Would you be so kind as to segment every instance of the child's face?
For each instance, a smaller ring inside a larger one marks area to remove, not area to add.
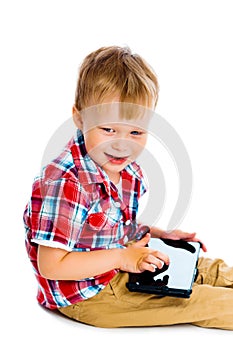
[[[77,126],[83,131],[86,149],[91,158],[107,173],[111,181],[116,183],[119,181],[120,173],[125,167],[137,158],[145,146],[147,139],[147,132],[149,120],[148,115],[143,116],[139,118],[133,118],[127,119],[121,116],[119,112],[119,105],[112,105],[107,109],[97,110],[97,107],[91,108],[81,116]],[[124,105],[121,105],[121,112],[124,107]],[[128,108],[126,113],[129,113]]]

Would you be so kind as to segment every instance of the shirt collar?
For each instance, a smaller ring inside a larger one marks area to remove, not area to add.
[[[75,166],[77,167],[79,175],[81,175],[82,177],[82,183],[99,183],[103,182],[105,177],[102,170],[101,169],[92,159],[87,152],[83,135],[81,131],[82,130],[77,129],[77,132],[74,138],[74,142],[72,146],[71,147],[71,151],[74,161]],[[82,174],[85,174],[85,176],[82,176]]]

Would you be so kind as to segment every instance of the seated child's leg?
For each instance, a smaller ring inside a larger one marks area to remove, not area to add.
[[[186,299],[169,297],[163,297],[142,293],[129,292],[125,285],[128,279],[128,274],[119,272],[113,279],[107,287],[96,296],[78,304],[59,310],[64,314],[81,322],[100,327],[108,328],[134,326],[156,326],[188,323],[204,327],[212,327],[233,330],[233,290],[229,288],[215,287],[209,285],[194,283],[193,292],[190,299]]]
[[[233,288],[233,267],[229,267],[223,260],[219,259],[214,259],[214,260],[206,258],[200,258],[198,264],[198,270],[199,272],[198,277],[196,282],[199,284],[209,284],[213,286],[228,287]]]

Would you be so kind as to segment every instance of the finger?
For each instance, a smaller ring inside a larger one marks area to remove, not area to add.
[[[207,252],[207,248],[205,244],[201,242],[201,249],[205,252]]]
[[[152,255],[148,255],[146,262],[151,264],[154,268],[154,269],[159,268],[157,269],[162,269],[163,265],[164,267],[165,262],[162,260]]]
[[[207,252],[207,248],[205,244],[196,237],[195,237],[191,240],[194,242],[199,242],[201,245],[201,249],[205,252]]]
[[[151,237],[150,233],[147,233],[144,237],[132,245],[135,247],[145,247],[149,242]]]
[[[207,252],[207,248],[205,244],[201,241],[198,239],[195,240],[201,244],[201,249],[205,252]]]
[[[162,238],[176,240],[181,240],[179,239],[188,240],[186,241],[191,240],[195,237],[196,233],[190,233],[184,232],[180,230],[175,230],[171,231],[168,231],[163,234]]]
[[[169,266],[170,262],[169,256],[159,251],[152,251],[148,257],[153,260],[150,260],[151,263],[156,265],[158,268],[162,268],[164,263]]]
[[[179,239],[182,239],[186,241],[193,241],[195,238],[196,235],[195,231],[194,233],[188,233],[182,232],[179,237]]]
[[[146,270],[151,272],[155,272],[155,271],[157,267],[156,265],[149,263],[145,261],[142,261],[139,266],[139,271],[141,272],[146,271]]]

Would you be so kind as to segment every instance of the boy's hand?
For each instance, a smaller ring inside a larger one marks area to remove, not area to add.
[[[151,237],[148,232],[145,237],[129,246],[125,249],[121,250],[121,258],[120,269],[123,271],[135,273],[140,273],[146,270],[154,272],[156,267],[161,269],[165,262],[165,264],[169,265],[169,257],[161,252],[153,250],[147,247],[146,247]]]
[[[173,230],[169,232],[163,231],[160,236],[161,239],[166,239],[179,240],[183,240],[193,242],[200,242],[201,244],[202,249],[205,253],[207,250],[207,249],[203,242],[202,242],[196,237],[196,233],[190,233],[184,232],[180,230]]]

